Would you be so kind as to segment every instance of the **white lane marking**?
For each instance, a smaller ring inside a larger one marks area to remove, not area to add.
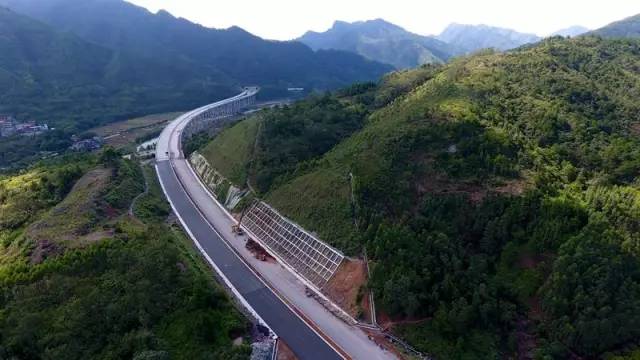
[[[174,212],[180,221],[183,227],[195,244],[197,248],[223,280],[242,304],[259,322],[270,330],[274,335],[275,333],[255,310],[251,306],[225,275],[206,252],[197,239],[193,234],[173,203],[170,198],[166,189],[158,168],[157,163],[155,166],[159,181],[164,193]],[[200,212],[198,208],[194,206],[201,216],[207,225],[211,226],[204,216]],[[189,198],[188,194],[186,198]]]
[[[227,248],[238,258],[257,279],[261,282],[297,317],[336,353],[341,359],[347,360],[334,345],[330,343],[312,326],[310,326],[309,322],[300,316],[278,293],[257,274],[254,270],[221,235],[209,221],[199,208],[193,201],[188,193],[184,188],[173,168],[173,163],[169,161],[172,170],[178,181],[179,185],[185,193],[187,198],[207,224],[219,237]],[[178,213],[170,199],[168,194],[165,189],[162,180],[160,180],[161,185],[165,194],[176,214],[199,249],[212,264],[217,271],[221,270],[214,264],[212,259],[208,256],[198,241],[188,229],[186,224]],[[273,332],[273,331],[266,323],[245,300],[226,277],[222,275],[226,282],[243,302],[257,317],[261,321]],[[156,170],[160,179],[161,177],[156,163]],[[348,353],[342,349],[344,353]]]

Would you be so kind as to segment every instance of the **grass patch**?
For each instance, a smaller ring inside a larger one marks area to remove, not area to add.
[[[248,169],[252,154],[260,122],[260,117],[256,115],[240,122],[224,130],[217,136],[205,147],[200,152],[214,168],[233,183],[242,186],[246,183],[248,175]]]
[[[265,201],[280,211],[286,216],[294,220],[304,227],[317,232],[321,239],[349,253],[357,252],[357,246],[352,239],[355,230],[352,220],[348,172],[331,169],[319,169],[308,174],[299,177],[279,187],[267,195]]]

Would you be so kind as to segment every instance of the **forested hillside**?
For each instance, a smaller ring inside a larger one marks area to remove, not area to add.
[[[252,350],[246,345],[232,345],[232,339],[248,337],[249,325],[211,278],[210,270],[196,254],[180,229],[164,223],[170,211],[152,170],[145,170],[150,184],[147,194],[139,198],[133,209],[136,218],[126,215],[132,201],[144,188],[142,169],[135,163],[121,159],[112,149],[99,156],[82,156],[66,157],[39,164],[19,174],[0,176],[0,359],[246,359]]]
[[[487,52],[455,60],[446,66],[430,66],[391,74],[378,83],[366,83],[260,114],[221,133],[202,152],[223,175],[237,183],[248,180],[260,197],[319,236],[350,254],[359,256],[366,248],[373,269],[369,285],[375,292],[380,310],[394,321],[405,320],[392,329],[423,351],[441,358],[604,358],[615,354],[631,357],[640,337],[640,134],[640,41],[585,37],[574,39],[553,38],[509,53]],[[224,150],[232,137],[238,151]]]
[[[87,42],[72,34],[59,32],[44,24],[0,7],[0,103],[0,114],[11,114],[24,121],[33,119],[61,129],[86,129],[97,124],[115,120],[134,114],[143,114],[198,105],[217,97],[232,94],[236,91],[221,82],[206,79],[196,80],[197,75],[193,70],[176,68],[168,64],[162,64],[153,59],[138,58],[130,54],[118,52]]]
[[[610,24],[591,33],[593,35],[597,35],[610,38],[636,38],[640,37],[640,14],[615,22]]]

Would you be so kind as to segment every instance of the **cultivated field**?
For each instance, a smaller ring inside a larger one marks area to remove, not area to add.
[[[104,138],[107,145],[117,148],[122,148],[135,143],[137,139],[147,138],[159,133],[168,121],[172,120],[181,115],[178,111],[173,113],[167,113],[150,115],[138,118],[131,119],[113,123],[92,129],[91,131]]]

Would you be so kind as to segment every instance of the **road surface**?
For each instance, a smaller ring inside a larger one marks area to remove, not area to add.
[[[320,360],[343,359],[340,355],[294,313],[269,289],[256,276],[233,252],[218,235],[189,198],[176,176],[170,161],[162,161],[157,163],[157,170],[162,182],[163,187],[171,201],[174,209],[188,229],[191,236],[193,236],[211,259],[249,304],[272,329],[277,334],[281,337],[300,359],[316,359]]]

